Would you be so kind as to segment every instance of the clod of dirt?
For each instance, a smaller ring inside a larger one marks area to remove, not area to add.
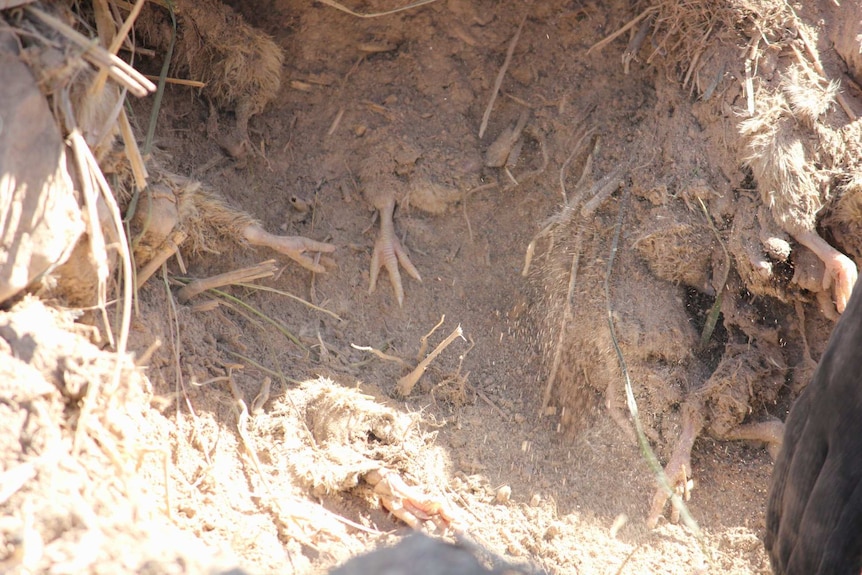
[[[610,415],[633,438],[633,433],[626,410],[620,365],[608,327],[608,305],[612,311],[619,343],[632,379],[636,383],[635,394],[644,412],[652,415],[646,432],[655,441],[675,425],[666,420],[675,418],[670,408],[682,399],[688,385],[703,368],[692,352],[698,338],[685,311],[683,288],[658,279],[652,274],[630,245],[624,245],[619,252],[611,281],[611,301],[606,300],[604,287],[611,242],[600,231],[607,215],[602,210],[589,222],[579,217],[579,210],[565,210],[571,216],[559,220],[551,233],[552,252],[545,253],[540,272],[544,299],[540,304],[544,354],[550,371],[548,386],[556,386],[554,392],[562,409],[561,422],[571,429],[581,429],[594,417],[599,399],[603,401]],[[648,217],[638,212],[626,218],[627,237],[637,238],[634,243],[649,253],[679,257],[679,249],[648,249],[665,245],[648,240],[655,228]],[[704,276],[694,281],[703,285]],[[684,268],[679,259],[677,269]],[[711,245],[707,235],[705,246]]]
[[[719,364],[707,380],[694,392],[694,396],[704,401],[708,414],[708,430],[716,439],[732,439],[734,434],[740,434],[739,427],[749,417],[753,410],[760,410],[763,406],[774,404],[787,376],[787,367],[780,351],[765,342],[756,341],[743,343],[728,343]],[[781,437],[763,436],[760,440],[774,444]]]
[[[176,528],[163,514],[161,488],[139,468],[142,463],[156,457],[149,442],[168,439],[157,432],[149,405],[148,381],[129,359],[95,347],[81,332],[70,313],[52,309],[28,296],[7,312],[0,312],[0,427],[0,446],[4,454],[2,468],[4,498],[0,505],[0,545],[3,569],[12,572],[120,572],[179,573],[187,571],[221,573],[235,563],[205,546],[193,536]]]
[[[4,118],[0,136],[0,165],[5,169],[0,182],[0,203],[4,214],[0,221],[0,303],[46,275],[68,258],[71,250],[84,230],[84,223],[67,168],[64,145],[50,109],[29,68],[21,60],[17,53],[0,46],[0,74],[4,79],[0,86],[0,107]]]
[[[674,209],[668,206],[654,208],[643,214],[644,235],[635,240],[633,245],[652,271],[657,277],[676,284],[686,285],[704,293],[714,293],[715,289],[710,283],[711,259],[716,246],[715,236],[708,226],[697,222],[688,223],[689,215],[678,213],[679,205],[673,202]]]

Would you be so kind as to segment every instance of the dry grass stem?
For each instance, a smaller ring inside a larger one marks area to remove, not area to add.
[[[182,78],[166,77],[165,79],[165,83],[199,89],[206,87],[206,83],[201,81]],[[145,75],[146,78],[153,81],[158,81],[160,77],[152,75]]]
[[[682,84],[682,88],[685,89],[697,67],[700,58],[707,46],[707,42],[713,30],[713,26],[710,26],[704,35],[690,63]]]
[[[580,212],[582,217],[587,218],[591,217],[604,201],[624,183],[621,179],[621,173],[627,168],[623,164],[615,168],[611,173],[606,175],[589,190],[586,195],[591,198],[582,206]]]
[[[270,317],[258,309],[239,298],[229,294],[216,288],[210,288],[208,291],[221,298],[224,305],[238,313],[262,329],[264,327],[246,312],[250,312],[254,316],[276,328],[278,331],[301,349],[307,353],[308,349],[301,341],[280,322]]]
[[[588,56],[593,50],[600,50],[633,27],[644,18],[657,11],[659,7],[652,6],[630,21],[621,28],[607,37],[590,47],[587,51]]]
[[[327,309],[312,303],[304,299],[289,292],[268,286],[255,284],[249,284],[242,282],[238,282],[234,285],[258,291],[264,291],[276,294],[293,300],[303,304],[309,308],[318,312],[323,313],[339,321],[344,321],[341,317],[335,313]],[[318,263],[316,259],[314,263]],[[313,274],[311,278],[315,278]]]
[[[584,141],[594,133],[596,129],[592,128],[587,130],[582,134],[573,148],[571,153],[564,162],[560,169],[559,178],[560,190],[564,203],[568,203],[568,200],[565,182],[569,165],[574,158],[582,149]],[[579,178],[579,182],[583,179],[591,166],[592,160],[592,151],[588,156]]]
[[[760,31],[755,31],[754,35],[751,39],[747,57],[744,64],[745,80],[746,107],[748,117],[753,117],[755,113],[755,105],[754,82],[753,83],[755,63],[757,58],[759,44],[762,37]]]
[[[81,184],[89,217],[89,229],[91,240],[91,253],[97,265],[98,289],[98,304],[102,312],[106,330],[110,335],[110,324],[107,318],[106,305],[109,268],[107,258],[107,250],[98,215],[98,203],[100,195],[108,211],[115,236],[113,246],[119,251],[123,274],[123,291],[120,335],[116,345],[117,357],[112,384],[114,390],[119,387],[123,364],[121,358],[125,356],[131,319],[133,276],[131,257],[120,211],[115,198],[91,150],[78,129],[67,88],[60,92],[60,105]],[[81,407],[81,413],[76,430],[73,453],[78,453],[87,429],[96,397],[99,392],[99,380],[95,380],[87,387],[87,395]]]
[[[109,75],[122,86],[126,88],[135,96],[142,97],[156,90],[155,85],[126,62],[97,45],[93,41],[58,19],[32,6],[26,6],[25,10],[56,31],[60,33],[83,50],[83,56],[88,62],[101,69],[107,69]]]
[[[339,126],[345,111],[345,107],[340,107],[330,127],[327,132],[327,136],[333,135]]]
[[[637,32],[631,39],[627,47],[623,52],[622,57],[622,61],[624,68],[624,74],[628,75],[630,70],[630,63],[637,58],[637,55],[641,48],[652,26],[656,16],[652,15],[643,21]]]
[[[251,358],[242,354],[227,349],[228,354],[233,356],[240,360],[253,366],[257,369],[273,377],[277,378],[283,382],[286,382],[297,385],[303,382],[287,376],[282,372],[279,372],[268,368]]]
[[[119,125],[125,148],[125,154],[130,164],[136,187],[139,191],[146,188],[149,175],[125,109],[122,109],[118,117]]]
[[[106,245],[98,214],[98,199],[94,181],[86,160],[86,153],[87,145],[73,123],[70,127],[69,140],[72,148],[75,165],[78,171],[87,218],[88,233],[90,242],[90,253],[96,266],[97,284],[97,305],[101,312],[106,332],[110,345],[114,346],[115,342],[106,311],[107,289],[107,282],[109,274]],[[74,122],[74,118],[68,98],[68,93],[64,92],[61,97],[67,122]]]
[[[475,193],[495,188],[499,185],[497,182],[490,182],[490,183],[481,185],[467,191],[464,195],[462,203],[462,212],[467,226],[468,234],[471,243],[473,243],[474,239],[472,228],[467,209],[468,199]]]
[[[138,367],[145,367],[149,362],[155,352],[161,347],[163,343],[161,339],[156,339],[147,347],[148,348],[135,359],[135,365]]]
[[[701,335],[700,344],[701,349],[705,348],[711,338],[718,321],[725,288],[731,268],[731,258],[727,248],[718,231],[715,226],[706,206],[702,199],[698,198],[702,210],[711,230],[715,236],[724,253],[724,265],[721,277],[716,288],[716,298],[714,303],[710,310]]]
[[[405,6],[386,11],[374,13],[359,13],[352,10],[334,0],[316,0],[324,4],[358,18],[368,19],[390,15],[415,8],[435,2],[437,0],[418,0]]]
[[[271,394],[271,389],[272,379],[267,376],[263,380],[259,389],[258,393],[252,401],[251,413],[256,414],[262,411],[265,404],[269,401]]]
[[[351,343],[351,347],[357,350],[371,353],[380,359],[386,361],[394,362],[404,367],[409,367],[406,361],[399,357],[391,355],[369,346],[361,346]]]
[[[103,43],[107,40],[112,40],[107,48],[108,52],[115,56],[120,50],[146,1],[147,0],[137,0],[131,8],[130,13],[119,29],[115,32],[115,26],[106,1],[94,3],[99,35]],[[108,77],[108,68],[101,68],[91,86],[89,92],[93,97],[101,94]]]
[[[627,188],[620,206],[607,265],[604,281],[604,289],[608,327],[613,347],[618,359],[624,381],[627,404],[631,416],[635,426],[635,430],[641,452],[656,478],[660,486],[669,496],[673,507],[680,515],[683,522],[695,535],[703,548],[703,539],[701,531],[679,495],[671,486],[663,469],[651,447],[643,429],[626,362],[616,334],[613,309],[611,301],[610,288],[610,280],[615,261],[630,189]]]
[[[511,60],[522,30],[527,18],[527,14],[525,13],[508,47],[505,60],[498,73],[495,81],[489,101],[484,112],[478,135],[480,139],[483,137],[495,102],[507,70]]]

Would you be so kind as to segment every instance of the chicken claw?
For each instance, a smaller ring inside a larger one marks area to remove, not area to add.
[[[843,313],[849,299],[858,276],[857,267],[851,259],[836,249],[818,235],[816,231],[810,230],[794,234],[795,239],[811,250],[824,262],[826,269],[823,279],[823,286],[824,290],[832,289],[834,302],[838,313]]]
[[[250,244],[265,246],[286,255],[298,263],[303,267],[313,272],[322,273],[326,271],[324,267],[303,254],[308,251],[313,252],[330,253],[337,249],[333,245],[299,236],[281,236],[272,234],[264,230],[260,225],[250,224],[243,229],[243,236]]]
[[[415,529],[419,529],[425,521],[431,521],[439,528],[444,531],[451,527],[455,527],[455,517],[445,501],[433,500],[413,487],[408,486],[398,474],[384,469],[377,469],[366,473],[364,477],[365,481],[374,487],[374,492],[380,497],[382,505],[394,515]]]
[[[380,233],[374,247],[371,263],[369,293],[372,293],[375,289],[378,276],[381,267],[385,267],[389,275],[391,284],[396,295],[399,306],[403,306],[404,292],[398,266],[399,262],[411,277],[421,282],[421,276],[410,260],[406,252],[395,234],[393,216],[395,205],[395,198],[387,198],[379,208],[380,218]]]
[[[697,438],[704,425],[704,421],[699,404],[685,403],[682,407],[682,432],[670,459],[664,470],[666,483],[684,500],[688,500],[690,496],[691,485],[691,453],[695,439]],[[672,497],[661,484],[653,497],[650,513],[647,518],[647,526],[651,529],[656,526],[667,502]],[[675,523],[679,520],[679,509],[674,505],[671,512],[671,521]]]
[[[839,313],[843,313],[849,300],[858,276],[858,272],[856,266],[850,258],[836,250],[831,256],[830,260],[826,262],[827,272],[824,276],[823,284],[825,289],[833,288],[836,308]]]

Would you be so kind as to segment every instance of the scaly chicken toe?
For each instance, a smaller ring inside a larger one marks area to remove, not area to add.
[[[823,289],[832,289],[834,302],[838,313],[843,313],[849,299],[858,276],[857,267],[851,259],[836,249],[818,235],[816,231],[810,230],[793,234],[796,240],[811,250],[824,262],[826,269],[823,280]]]
[[[250,244],[266,246],[289,257],[305,268],[318,273],[322,273],[326,271],[324,267],[305,255],[305,252],[312,252],[331,253],[337,248],[333,245],[299,236],[281,236],[269,233],[257,224],[249,224],[242,231],[243,236]]]
[[[395,205],[395,198],[390,198],[379,207],[380,219],[380,232],[374,247],[371,264],[369,294],[375,290],[377,280],[381,267],[385,267],[389,275],[391,284],[395,293],[399,306],[403,305],[404,292],[398,265],[403,266],[408,275],[421,282],[421,277],[418,271],[412,263],[395,233],[393,216]]]

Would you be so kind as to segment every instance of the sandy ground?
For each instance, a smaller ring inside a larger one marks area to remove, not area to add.
[[[627,2],[447,0],[384,18],[362,20],[313,1],[264,0],[232,3],[249,23],[269,34],[286,53],[282,86],[276,100],[250,121],[249,136],[256,150],[237,162],[207,132],[208,106],[188,87],[168,86],[155,141],[161,162],[173,171],[199,179],[277,233],[305,236],[337,246],[325,273],[313,274],[268,249],[242,246],[185,257],[186,274],[171,264],[175,276],[205,277],[275,257],[282,272],[262,284],[312,303],[317,309],[275,292],[229,287],[233,302],[202,295],[185,305],[171,304],[160,273],[142,289],[130,346],[139,354],[158,338],[162,343],[145,368],[153,396],[139,408],[144,453],[133,472],[147,479],[138,493],[156,524],[168,523],[250,573],[321,573],[358,553],[403,537],[411,528],[384,509],[367,473],[382,468],[451,510],[455,526],[497,555],[553,573],[769,573],[761,538],[771,459],[762,444],[697,438],[692,455],[694,489],[688,507],[702,534],[664,519],[651,531],[645,524],[656,482],[630,434],[613,419],[599,390],[587,392],[589,409],[572,414],[555,390],[545,411],[541,409],[548,375],[547,260],[540,242],[533,275],[521,275],[529,243],[564,203],[564,197],[623,166],[622,186],[592,211],[584,236],[605,238],[583,256],[584,277],[603,277],[609,243],[626,188],[635,190],[627,204],[612,292],[620,305],[624,337],[646,339],[666,371],[634,372],[634,386],[673,387],[670,361],[659,348],[678,344],[649,338],[680,323],[697,335],[714,298],[653,276],[637,248],[651,218],[666,203],[710,232],[697,207],[682,205],[699,186],[723,189],[745,178],[721,172],[729,153],[721,146],[721,128],[704,123],[706,104],[691,97],[667,62],[632,61],[627,75],[620,60],[628,35],[588,54],[589,48],[636,16]],[[378,231],[374,203],[387,194],[398,202],[394,228],[423,281],[402,274],[405,301],[399,306],[385,270],[369,294],[371,255]],[[678,397],[671,388],[642,411],[661,461],[667,462],[678,428]],[[406,399],[396,394],[397,381],[418,363],[423,337],[445,318],[427,342],[430,350],[460,325],[464,333],[438,356]],[[507,168],[486,166],[487,147],[527,112],[520,153]],[[761,297],[762,317],[777,318],[776,340],[798,330],[792,305]],[[121,568],[139,572],[146,560],[155,572],[198,572],[188,558],[174,561],[155,553]],[[523,26],[483,138],[477,136],[500,67],[522,20]],[[817,358],[831,325],[811,304],[806,306],[810,351]],[[785,417],[792,394],[784,387],[750,410],[755,417]],[[567,328],[588,339],[605,325],[577,322]],[[701,357],[703,369],[715,368],[723,343],[716,344]],[[135,101],[134,119],[143,126],[152,102]],[[229,133],[235,116],[222,112],[218,130]],[[632,305],[651,320],[624,322]],[[103,558],[93,572],[119,565]],[[361,9],[384,9],[382,2],[367,2]],[[666,313],[669,300],[679,305],[676,315]],[[578,154],[579,139],[593,152]],[[709,239],[707,257],[719,252]],[[262,311],[269,323],[242,306]]]

